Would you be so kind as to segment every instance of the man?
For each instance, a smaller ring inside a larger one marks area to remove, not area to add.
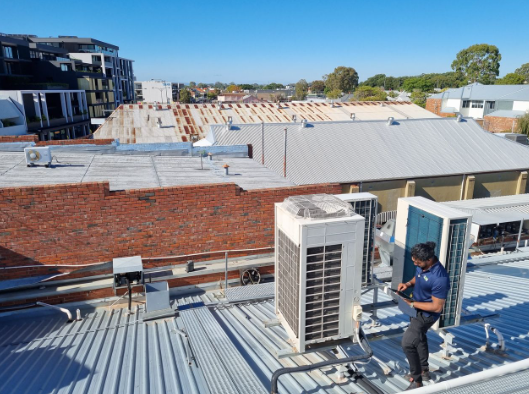
[[[428,359],[429,353],[426,332],[438,320],[443,309],[450,285],[448,274],[443,266],[435,255],[435,243],[428,242],[415,245],[411,251],[412,260],[416,267],[415,276],[409,281],[398,285],[397,291],[401,292],[413,287],[412,300],[405,300],[411,307],[417,309],[417,316],[410,319],[410,324],[402,339],[402,347],[410,365],[410,372],[407,376],[410,382],[408,390],[423,386],[422,381],[430,379]]]

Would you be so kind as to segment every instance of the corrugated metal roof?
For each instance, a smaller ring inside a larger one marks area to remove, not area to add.
[[[95,308],[86,305],[83,321],[66,324],[64,314],[42,310],[32,310],[0,316],[0,393],[185,393],[229,392],[218,389],[223,385],[238,393],[248,392],[250,380],[257,391],[269,392],[271,375],[277,368],[316,363],[336,356],[329,353],[313,353],[277,360],[275,352],[288,346],[286,331],[281,326],[265,327],[264,322],[275,318],[273,299],[256,302],[246,302],[227,306],[207,304],[217,301],[218,290],[178,301],[180,305],[195,304],[185,312],[188,316],[142,323],[143,305],[135,306],[135,314],[127,315],[125,309]],[[485,315],[498,312],[499,318],[490,321],[505,336],[506,354],[483,350],[486,335],[481,324],[466,325],[448,330],[455,336],[450,359],[441,357],[441,337],[429,332],[430,360],[433,382],[447,380],[524,359],[529,357],[529,291],[529,252],[498,257],[475,260],[466,277],[463,307],[470,313]],[[375,355],[392,369],[391,375],[384,375],[380,366],[373,360],[365,365],[357,364],[361,372],[388,394],[404,390],[408,383],[403,377],[408,368],[400,343],[401,337],[383,337],[395,329],[405,327],[408,323],[400,311],[394,307],[378,311],[378,326],[370,326],[368,313],[364,314],[364,326],[368,334],[379,334],[381,339],[370,343]],[[351,379],[339,379],[333,366],[306,373],[285,375],[279,379],[281,393],[317,392],[322,393],[360,393],[365,391]],[[195,361],[189,367],[182,337],[175,332],[184,329],[190,336]],[[370,294],[364,294],[362,304],[372,303]],[[246,376],[235,375],[235,371],[246,372]],[[351,347],[350,353],[360,352],[356,347]],[[380,294],[380,302],[388,299]]]
[[[465,87],[449,89],[444,92],[432,95],[431,98],[444,99],[457,99],[480,100],[502,100],[525,101],[529,101],[529,85],[486,85],[474,84]]]
[[[486,115],[486,116],[495,117],[500,117],[517,118],[522,116],[526,114],[526,112],[525,111],[511,110],[497,110]]]
[[[191,141],[193,137],[204,138],[208,131],[211,124],[225,124],[231,116],[233,123],[239,124],[291,122],[294,114],[299,122],[303,119],[310,121],[331,121],[348,120],[353,112],[358,120],[386,119],[391,116],[396,119],[417,118],[438,118],[436,115],[412,103],[400,102],[359,102],[337,103],[333,105],[329,103],[318,103],[298,102],[296,103],[281,103],[278,109],[277,104],[267,103],[258,103],[246,104],[242,103],[224,104],[200,104],[186,104],[158,105],[158,110],[151,104],[130,104],[122,105],[110,115],[105,122],[94,134],[95,139],[118,138],[121,143],[146,143]],[[158,127],[158,118],[162,126]]]
[[[283,175],[284,149],[284,129],[287,128],[287,178],[297,184],[311,184],[333,182],[339,183],[424,177],[512,170],[529,168],[528,147],[509,140],[500,139],[483,129],[472,119],[465,119],[460,122],[453,118],[399,120],[390,126],[380,121],[318,122],[310,123],[305,129],[299,124],[265,124],[265,166]],[[261,124],[245,125],[234,125],[230,131],[221,126],[212,126],[208,139],[215,139],[217,145],[252,144],[254,160],[261,161]]]

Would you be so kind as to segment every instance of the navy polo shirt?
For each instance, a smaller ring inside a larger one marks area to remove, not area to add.
[[[446,300],[448,292],[450,288],[449,277],[443,265],[438,260],[430,269],[423,271],[420,267],[416,267],[415,281],[415,285],[413,289],[413,300],[417,302],[432,302],[432,296],[437,298]],[[440,313],[427,312],[423,311],[423,314],[427,316],[432,316],[439,317]]]

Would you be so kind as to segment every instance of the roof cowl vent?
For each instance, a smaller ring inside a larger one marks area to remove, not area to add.
[[[389,126],[393,125],[394,121],[394,117],[388,117],[387,124]]]
[[[302,119],[301,122],[301,126],[302,128],[306,128],[307,126],[307,119]]]
[[[292,114],[292,122],[296,123],[297,119],[297,117],[295,113],[293,116]]]
[[[231,127],[233,123],[232,116],[228,116],[228,119],[226,123],[226,131],[232,130],[231,129]]]
[[[350,119],[353,121],[355,121],[356,115],[355,113],[351,113],[350,115]]]
[[[462,115],[460,114],[458,114],[456,120],[457,122],[461,122],[462,120]]]

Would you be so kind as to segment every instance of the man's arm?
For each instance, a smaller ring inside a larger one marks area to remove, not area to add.
[[[432,302],[414,302],[409,300],[405,300],[410,306],[413,302],[413,307],[427,312],[440,313],[442,312],[445,303],[445,299],[435,298],[437,297],[432,296]]]
[[[398,286],[397,290],[400,292],[404,291],[409,288],[412,287],[414,287],[415,283],[415,275],[411,280],[405,283],[400,283]]]

